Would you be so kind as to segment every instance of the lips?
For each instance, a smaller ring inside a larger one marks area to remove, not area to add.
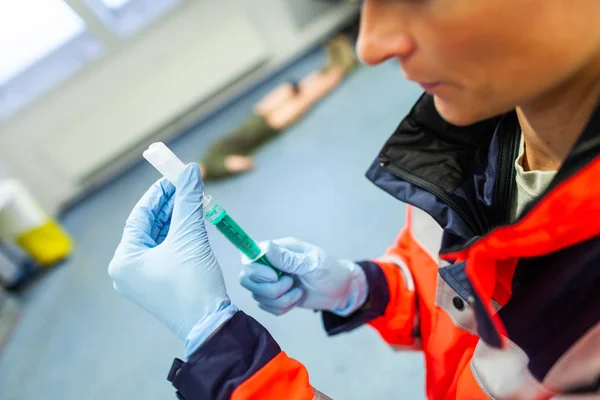
[[[412,72],[408,72],[400,62],[400,66],[405,78],[409,80],[418,84],[421,88],[427,92],[431,93],[443,85],[441,81],[430,81],[420,80],[418,77],[419,74],[413,74]]]
[[[424,90],[428,92],[434,91],[436,88],[440,86],[440,82],[417,82],[423,89]]]

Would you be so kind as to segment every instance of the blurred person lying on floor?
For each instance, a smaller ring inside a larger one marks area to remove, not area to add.
[[[339,35],[328,42],[325,46],[327,57],[326,65],[319,71],[313,72],[299,82],[287,82],[278,86],[268,93],[255,107],[252,114],[247,121],[231,132],[211,145],[199,164],[204,181],[216,180],[247,171],[255,165],[251,154],[264,144],[295,123],[323,98],[341,83],[345,76],[358,64],[351,41],[344,35]]]

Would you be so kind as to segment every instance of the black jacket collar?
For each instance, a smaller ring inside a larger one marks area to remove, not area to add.
[[[515,175],[500,178],[510,181],[503,186],[498,181],[502,171],[513,172],[513,165],[516,152],[503,157],[505,137],[518,133],[518,123],[515,111],[465,127],[457,127],[443,120],[436,110],[432,96],[424,93],[385,144],[377,158],[367,173],[367,177],[378,186],[402,201],[416,206],[430,213],[444,229],[466,240],[486,233],[500,222],[506,223],[505,218],[499,218],[500,208],[506,208],[508,204],[498,204],[498,198],[511,198],[501,191],[509,190]],[[549,191],[578,172],[600,154],[600,106],[592,117],[547,190]],[[523,216],[544,196],[526,208]]]

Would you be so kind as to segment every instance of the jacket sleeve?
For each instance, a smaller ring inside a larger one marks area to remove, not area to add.
[[[418,347],[419,326],[417,305],[418,301],[410,266],[410,253],[409,248],[412,244],[408,227],[410,220],[402,231],[393,246],[389,248],[384,257],[376,260],[358,262],[365,272],[369,288],[369,296],[364,306],[348,317],[341,317],[329,312],[323,312],[323,321],[325,329],[329,335],[333,335],[351,330],[366,323],[376,329],[385,341],[391,345],[398,346]]]
[[[239,310],[223,327],[210,338],[185,362],[179,359],[175,360],[168,375],[168,379],[176,389],[178,398],[187,400],[206,399],[229,399],[234,400],[261,399],[268,400],[273,399],[307,400],[328,398],[311,387],[307,371],[301,363],[287,356],[263,326],[251,317]]]

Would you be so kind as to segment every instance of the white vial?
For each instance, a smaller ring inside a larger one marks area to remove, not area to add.
[[[165,177],[175,186],[179,175],[184,170],[186,165],[162,142],[157,142],[150,145],[143,153],[143,157],[151,164]],[[212,206],[212,197],[203,194],[203,208],[205,212],[208,212]]]
[[[150,145],[143,153],[143,157],[151,164],[165,177],[174,185],[176,185],[178,177],[185,167],[185,165],[163,142],[157,142]]]

